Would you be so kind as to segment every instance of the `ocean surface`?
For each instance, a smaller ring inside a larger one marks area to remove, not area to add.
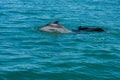
[[[0,80],[120,80],[120,0],[0,0]],[[66,34],[48,33],[39,31],[39,28],[43,26],[48,23],[56,21],[59,20],[62,25],[69,29],[76,29],[80,26],[95,27],[99,27],[103,28],[106,32],[82,32],[78,34]]]

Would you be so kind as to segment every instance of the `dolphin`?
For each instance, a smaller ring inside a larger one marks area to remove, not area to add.
[[[57,21],[47,24],[44,26],[40,28],[39,29],[39,30],[47,32],[51,32],[60,33],[72,33],[72,31],[67,29],[63,26],[60,24],[59,25],[59,21]]]
[[[98,27],[94,28],[84,27],[79,26],[77,30],[72,29],[73,32],[78,32],[82,31],[91,32],[105,32],[105,30],[103,30],[103,29]]]
[[[83,31],[94,32],[103,32],[105,31],[101,28],[97,27],[98,28],[93,28],[83,27],[83,29],[80,25],[78,28],[79,31]]]

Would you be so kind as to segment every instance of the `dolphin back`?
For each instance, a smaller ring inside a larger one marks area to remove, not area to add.
[[[71,33],[72,31],[67,29],[63,26],[57,22],[52,22],[54,23],[50,23],[40,28],[41,31],[50,32],[63,33]]]

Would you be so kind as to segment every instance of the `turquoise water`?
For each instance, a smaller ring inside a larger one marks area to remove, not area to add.
[[[120,27],[120,0],[0,0],[0,80],[120,80]],[[92,32],[83,32],[79,34],[63,34],[47,33],[39,31],[38,28],[46,24],[55,20],[59,20],[62,25],[69,29],[76,29],[79,25],[91,27],[95,27],[99,26],[107,31],[102,33]]]

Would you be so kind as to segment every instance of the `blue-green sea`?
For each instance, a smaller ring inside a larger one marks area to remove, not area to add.
[[[120,0],[0,0],[0,80],[120,80]],[[103,28],[106,32],[81,32],[78,34],[64,34],[52,33],[42,32],[38,29],[48,23],[56,21],[56,20],[60,20],[60,24],[64,25],[68,29],[77,29],[78,26],[97,27]]]

